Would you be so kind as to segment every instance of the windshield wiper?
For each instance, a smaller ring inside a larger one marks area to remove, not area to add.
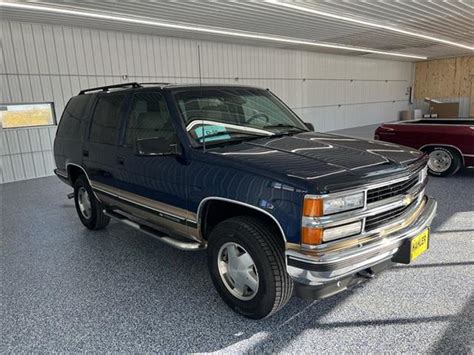
[[[292,125],[284,124],[278,124],[274,125],[269,125],[262,127],[262,129],[283,128],[287,128],[294,129],[300,132],[307,131],[307,129],[303,129],[303,128]],[[284,132],[287,133],[293,133],[291,132]]]
[[[199,143],[203,144],[203,138],[206,142],[206,145],[213,145],[224,144],[228,142],[234,143],[237,141],[241,141],[254,139],[266,137],[270,137],[270,135],[261,134],[250,132],[241,132],[225,131],[217,132],[200,137],[196,139]],[[230,138],[225,138],[220,141],[207,141],[208,138],[218,137],[220,136],[224,136],[226,135],[230,136],[233,135],[239,135],[240,137],[235,136]]]

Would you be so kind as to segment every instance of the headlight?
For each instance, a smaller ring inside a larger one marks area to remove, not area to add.
[[[304,217],[318,217],[346,211],[363,207],[364,205],[364,193],[360,192],[355,194],[337,197],[332,197],[322,198],[317,196],[313,196],[309,195],[305,197],[303,212]]]
[[[323,231],[323,235],[322,240],[325,242],[354,235],[361,233],[362,225],[362,221],[352,223],[336,227],[328,228]]]
[[[304,227],[302,228],[301,241],[302,244],[311,245],[317,245],[323,242],[327,242],[342,238],[347,237],[361,233],[362,229],[362,222],[360,221],[355,222],[339,226],[327,228],[323,229],[324,228]]]

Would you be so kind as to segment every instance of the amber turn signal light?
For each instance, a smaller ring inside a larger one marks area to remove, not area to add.
[[[306,217],[318,217],[323,215],[323,200],[321,199],[305,199],[304,202],[303,211],[303,215]]]
[[[301,234],[301,241],[303,244],[314,245],[318,245],[322,243],[323,235],[323,229],[319,228],[314,228],[302,227]]]

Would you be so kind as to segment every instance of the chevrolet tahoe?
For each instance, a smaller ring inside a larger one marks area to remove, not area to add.
[[[215,288],[225,302],[235,311],[247,317],[256,319],[267,317],[281,309],[293,295],[313,299],[328,297],[355,286],[395,263],[410,263],[429,248],[429,226],[436,213],[436,202],[425,194],[427,179],[427,156],[420,151],[390,143],[314,132],[312,124],[304,122],[269,90],[246,86],[226,85],[183,85],[127,83],[83,90],[69,101],[61,118],[54,143],[55,172],[59,179],[71,186],[78,216],[83,225],[92,230],[104,229],[112,218],[178,249],[192,251],[207,250],[209,271]]]

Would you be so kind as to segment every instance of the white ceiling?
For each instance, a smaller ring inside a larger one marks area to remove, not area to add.
[[[140,18],[238,31],[242,31],[265,35],[351,46],[430,57],[456,56],[474,53],[468,49],[365,25],[342,20],[262,1],[146,1],[89,1],[83,2],[67,1],[39,1],[30,3],[36,5]],[[474,43],[474,4],[472,0],[431,0],[385,0],[310,1],[284,1],[289,4],[301,6],[305,8],[383,25],[463,44],[472,47]],[[220,35],[166,29],[140,24],[129,24],[100,19],[92,19],[63,14],[51,13],[30,9],[17,9],[1,7],[2,17],[8,19],[63,24],[173,36],[255,44],[288,48],[302,48],[316,51],[352,55],[387,58],[387,56],[359,51],[350,51],[339,49],[331,49],[297,44],[279,43],[243,38],[232,38]]]

